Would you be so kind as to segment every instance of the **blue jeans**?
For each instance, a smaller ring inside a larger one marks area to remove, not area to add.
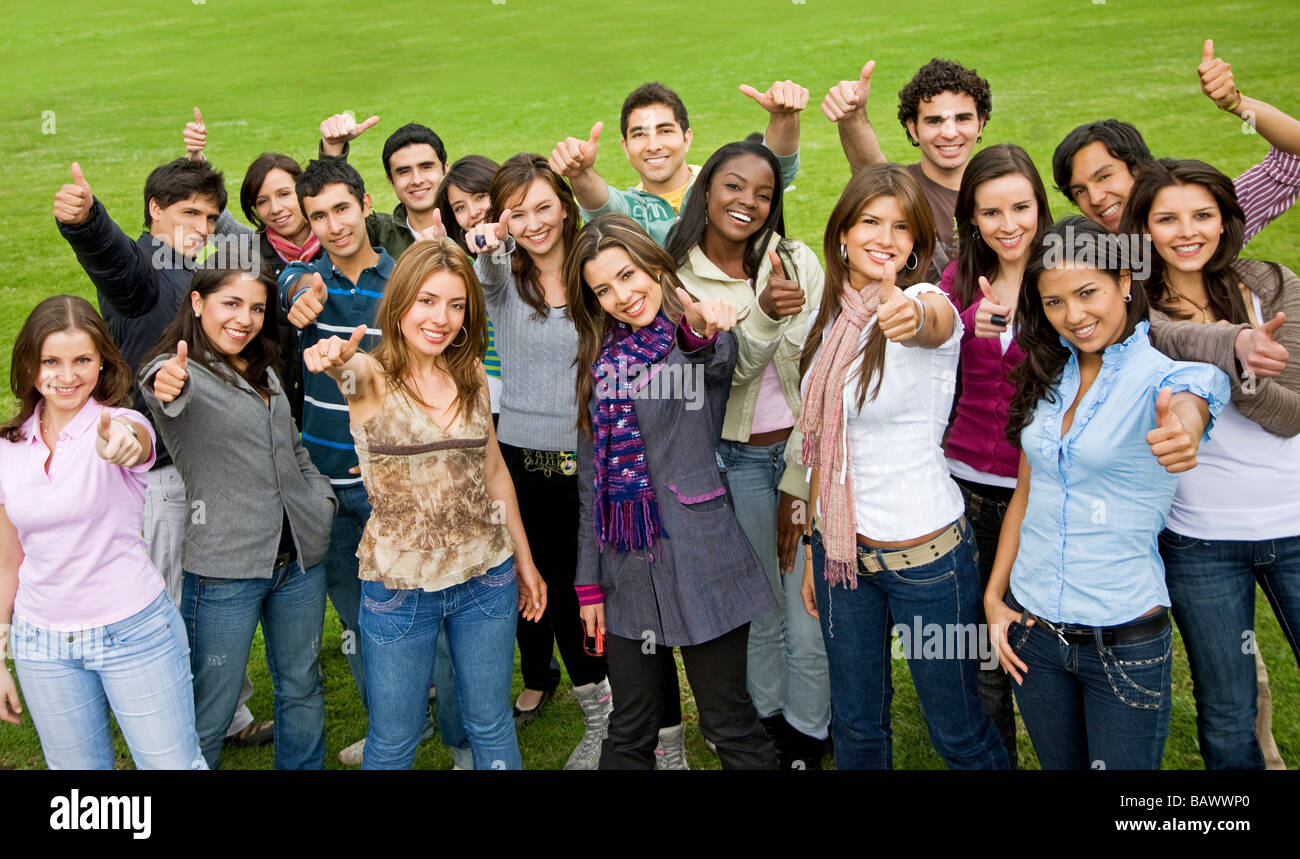
[[[370,681],[370,717],[362,769],[410,769],[426,720],[439,630],[444,621],[455,675],[454,683],[461,719],[469,740],[476,769],[522,769],[510,700],[518,593],[513,558],[468,581],[433,593],[418,589],[390,589],[377,582],[363,581],[360,623],[363,656]]]
[[[76,632],[56,631],[34,626],[15,615],[11,633],[18,682],[41,741],[46,762],[50,769],[113,769],[115,758],[109,715],[110,707],[124,736],[137,769],[207,769],[196,734],[188,647],[180,616],[164,589],[147,607],[122,621]]]
[[[344,651],[363,705],[367,706],[365,669],[360,650],[358,619],[361,597],[357,551],[364,528],[372,510],[364,485],[359,484],[348,487],[332,487],[339,504],[332,523],[330,545],[324,560],[326,591],[344,627],[345,644]],[[349,635],[358,637],[350,642],[345,641]]]
[[[764,448],[723,440],[720,446],[737,519],[763,565],[779,607],[750,622],[746,684],[761,719],[782,713],[788,725],[805,735],[825,739],[831,713],[827,659],[818,622],[805,612],[800,594],[802,579],[799,569],[782,577],[778,569],[777,538],[778,485],[784,473],[784,441]]]
[[[952,551],[934,561],[907,569],[865,573],[859,563],[856,590],[843,585],[830,589],[824,575],[825,554],[820,533],[813,532],[814,586],[829,666],[833,739],[837,769],[892,769],[890,617],[922,630],[938,623],[945,641],[977,628],[980,593],[974,535],[962,519],[962,540]],[[993,724],[982,705],[978,687],[979,648],[965,645],[951,653],[941,652],[936,659],[925,646],[903,648],[933,746],[951,769],[1008,769],[1008,758]]]
[[[1013,684],[1014,695],[1042,769],[1089,769],[1158,770],[1169,730],[1171,707],[1172,626],[1141,639],[1105,646],[1098,631],[1095,644],[1064,643],[1040,621],[1029,627],[1016,622],[1008,631],[1009,644],[1028,668],[1020,685]]]
[[[304,571],[296,561],[274,570],[270,578],[240,579],[207,578],[184,572],[182,611],[191,643],[195,707],[199,737],[210,768],[218,768],[223,740],[233,717],[255,630],[261,621],[274,697],[274,768],[279,769],[322,769],[324,757],[324,698],[318,656],[321,643],[325,600],[325,572],[321,563]]]
[[[1254,631],[1255,585],[1259,581],[1293,650],[1300,632],[1300,536],[1262,541],[1213,541],[1191,538],[1166,529],[1158,537],[1173,611],[1187,652],[1197,710],[1197,726],[1201,752],[1208,769],[1263,769],[1265,764],[1256,733],[1257,695]]]
[[[442,743],[449,748],[464,749],[469,748],[468,737],[465,732],[461,719],[455,688],[455,673],[447,640],[445,619],[439,626],[434,664],[434,676],[433,683],[437,691],[437,700],[436,704],[438,727]]]

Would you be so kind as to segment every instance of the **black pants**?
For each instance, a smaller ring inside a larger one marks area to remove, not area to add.
[[[777,750],[760,722],[746,687],[748,628],[747,623],[709,642],[680,648],[687,675],[697,706],[702,734],[715,744],[724,769],[777,769]],[[663,721],[665,676],[671,678],[675,688],[677,675],[672,648],[609,635],[605,644],[614,704],[600,760],[599,769],[653,769],[658,729]]]

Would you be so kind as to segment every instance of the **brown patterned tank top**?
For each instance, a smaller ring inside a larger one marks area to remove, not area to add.
[[[469,580],[504,562],[514,551],[505,523],[504,508],[489,497],[483,481],[490,413],[485,386],[471,413],[464,416],[451,434],[443,430],[417,402],[400,392],[389,392],[378,412],[363,424],[350,426],[372,510],[358,549],[359,577],[395,589],[441,590]]]

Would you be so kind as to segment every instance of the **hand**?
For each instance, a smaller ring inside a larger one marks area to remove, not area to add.
[[[356,353],[367,331],[366,325],[362,324],[356,327],[347,341],[335,336],[324,339],[303,351],[304,365],[309,372],[318,373],[344,366]]]
[[[986,277],[980,276],[979,281],[979,287],[984,297],[979,303],[975,317],[974,337],[990,338],[1000,336],[1007,328],[1007,322],[1012,317],[1013,307],[998,304],[992,292],[991,286]],[[1003,321],[1000,325],[991,318],[995,315],[1000,316]]]
[[[750,85],[741,85],[738,91],[754,100],[770,114],[798,114],[808,105],[809,93],[807,89],[789,80],[774,82],[765,93],[761,93]]]
[[[837,123],[854,115],[858,109],[865,109],[868,102],[871,76],[875,64],[873,60],[866,63],[861,71],[860,77],[857,81],[843,80],[831,88],[822,103],[822,111],[831,121]]]
[[[11,675],[7,667],[0,663],[0,720],[20,725],[20,716],[22,709],[18,693]],[[3,650],[3,639],[0,639],[0,650]]]
[[[1214,57],[1213,41],[1209,39],[1204,41],[1202,61],[1197,68],[1202,91],[1208,97],[1222,110],[1231,110],[1237,107],[1241,98],[1234,81],[1231,66],[1223,60]]]
[[[593,638],[603,638],[606,633],[604,606],[603,602],[579,606],[580,615],[584,628],[585,636]]]
[[[592,169],[597,156],[598,140],[603,128],[603,122],[596,122],[592,127],[588,139],[584,141],[570,136],[557,144],[552,152],[548,163],[551,169],[559,175],[571,178]]]
[[[880,305],[877,311],[877,323],[883,335],[893,342],[901,343],[911,339],[919,333],[918,326],[920,315],[917,305],[918,299],[909,298],[896,285],[896,272],[894,263],[891,261],[884,264],[884,274],[880,287]]]
[[[59,222],[70,225],[80,224],[86,221],[90,214],[95,199],[78,163],[74,161],[71,165],[72,184],[64,184],[56,194],[54,202],[54,215]]]
[[[813,576],[814,576],[812,561],[805,561],[800,593],[806,611],[811,617],[819,619],[819,613],[816,600]]]
[[[183,131],[183,139],[188,159],[192,161],[205,161],[203,153],[206,143],[206,128],[199,108],[195,106],[194,111],[194,121],[186,124]]]
[[[508,235],[508,224],[511,213],[511,209],[505,209],[497,223],[485,221],[466,232],[464,238],[467,249],[472,256],[494,251],[502,245]]]
[[[143,450],[143,446],[137,437],[120,422],[113,420],[108,410],[104,409],[100,414],[96,450],[98,456],[111,464],[123,467],[130,467],[139,463]]]
[[[729,331],[735,327],[737,314],[735,306],[723,300],[715,299],[695,302],[684,288],[678,287],[676,292],[683,305],[685,317],[693,333],[703,339],[710,339],[719,331]]]
[[[420,240],[434,240],[447,238],[447,232],[442,220],[440,208],[434,208],[432,213],[433,223],[431,226],[418,232]]]
[[[536,622],[541,620],[547,604],[547,586],[533,563],[521,563],[516,559],[516,572],[519,594],[519,610],[523,619]]]
[[[984,599],[985,616],[989,625],[989,633],[995,646],[995,651],[1003,671],[1011,676],[1018,684],[1023,685],[1023,678],[1020,672],[1028,672],[1027,666],[1009,645],[1008,634],[1011,624],[1020,623],[1022,615],[1006,605],[1000,597],[996,597],[992,592],[986,592]],[[1031,617],[1026,620],[1025,627],[1034,626],[1035,619]]]
[[[1242,368],[1247,374],[1259,377],[1277,377],[1285,369],[1289,355],[1288,350],[1273,339],[1277,331],[1285,321],[1285,315],[1279,312],[1273,319],[1258,328],[1247,328],[1238,333],[1235,343],[1235,354]]]
[[[799,552],[800,544],[804,523],[796,520],[803,518],[799,513],[808,506],[802,500],[783,492],[778,493],[777,524],[777,547],[779,572],[784,575],[792,571]]]
[[[1156,428],[1147,433],[1146,440],[1153,454],[1169,473],[1177,473],[1189,470],[1196,465],[1196,452],[1199,446],[1199,438],[1194,438],[1186,430],[1179,416],[1171,410],[1172,390],[1166,387],[1158,392],[1156,403]]]
[[[294,296],[286,318],[293,326],[302,329],[316,321],[328,299],[328,291],[319,273],[314,272],[309,275],[303,275],[294,285],[295,289],[304,284],[302,290]]]
[[[187,363],[187,343],[182,340],[177,342],[177,352],[175,356],[167,360],[159,369],[154,377],[154,395],[160,402],[167,403],[171,402],[181,395],[188,378]]]
[[[328,155],[342,155],[345,144],[356,138],[379,122],[380,116],[372,115],[359,125],[353,116],[347,113],[338,113],[321,122],[320,127],[320,134],[324,147],[323,152]]]
[[[778,254],[771,249],[768,253],[772,266],[771,273],[764,288],[756,298],[760,308],[769,318],[778,319],[796,315],[803,309],[805,299],[804,293],[798,282],[787,278]]]

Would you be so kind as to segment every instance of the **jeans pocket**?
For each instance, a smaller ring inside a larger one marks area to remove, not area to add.
[[[1008,642],[1012,650],[1018,653],[1020,649],[1028,639],[1030,632],[1030,627],[1020,622],[1014,622],[1008,631]]]
[[[106,631],[110,640],[115,643],[128,644],[138,644],[167,633],[171,628],[173,616],[167,609],[172,607],[165,593],[160,596],[167,601],[167,606],[156,601],[127,619],[107,626]]]
[[[497,618],[512,617],[518,611],[518,594],[515,565],[512,557],[501,564],[465,582],[466,590],[480,610],[490,617]]]
[[[413,624],[419,600],[418,592],[413,589],[391,589],[378,582],[361,581],[362,602],[358,620],[358,624],[365,634],[378,644],[386,644],[399,640],[409,632]]]
[[[1168,529],[1164,529],[1159,533],[1158,541],[1161,546],[1176,550],[1190,549],[1196,547],[1205,542],[1199,538],[1185,536]]]
[[[1132,708],[1155,710],[1160,708],[1169,692],[1170,662],[1172,650],[1172,630],[1167,626],[1162,632],[1141,640],[1098,648],[1109,685],[1119,701]]]

